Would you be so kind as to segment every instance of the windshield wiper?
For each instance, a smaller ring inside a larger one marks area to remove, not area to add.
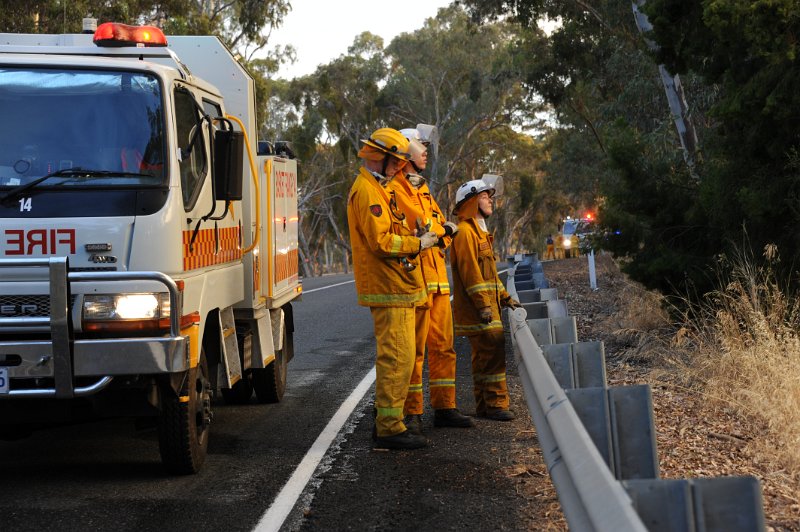
[[[110,176],[119,177],[146,177],[150,178],[154,177],[153,174],[147,173],[130,172],[124,171],[96,170],[77,169],[70,169],[68,174],[60,174],[61,177],[72,177],[75,179],[62,181],[58,185],[62,185],[93,178],[101,178]]]
[[[143,177],[154,177],[150,174],[145,174],[119,171],[97,170],[84,169],[76,166],[75,168],[63,169],[47,174],[22,185],[13,188],[0,197],[0,203],[4,203],[19,196],[25,192],[37,186],[48,179],[56,177],[64,177],[69,178],[73,177],[80,178],[115,176],[121,176],[128,177],[132,176]]]

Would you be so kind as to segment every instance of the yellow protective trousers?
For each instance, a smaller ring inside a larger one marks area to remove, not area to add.
[[[433,296],[430,325],[427,339],[429,378],[430,400],[433,409],[451,409],[456,407],[456,390],[455,386],[456,372],[456,353],[454,349],[454,335],[453,318],[449,294],[436,292]]]
[[[426,339],[429,333],[431,308],[429,304],[427,305],[415,307],[415,353],[413,366],[408,385],[408,391],[404,406],[404,415],[423,414],[423,396],[422,373],[425,355]]]
[[[376,425],[378,437],[384,437],[394,435],[405,431],[406,427],[403,423],[403,411],[415,357],[415,307],[371,307],[377,348],[375,393]]]
[[[508,409],[510,404],[506,380],[506,360],[504,331],[489,330],[480,334],[468,337],[472,348],[472,371],[477,415],[484,415],[489,412]]]
[[[423,396],[422,375],[426,346],[429,374],[430,403],[434,409],[450,409],[456,407],[455,394],[456,355],[453,345],[453,320],[449,294],[433,293],[430,302],[430,309],[416,308],[416,354],[404,410],[406,415],[423,414]]]

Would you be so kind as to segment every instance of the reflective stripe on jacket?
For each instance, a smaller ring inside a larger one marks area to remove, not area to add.
[[[451,263],[453,278],[453,308],[456,335],[470,336],[493,330],[503,330],[500,315],[500,302],[509,296],[497,273],[495,256],[492,247],[493,239],[491,235],[481,230],[474,218],[469,218],[458,223],[459,231],[454,237],[451,249]],[[480,318],[479,309],[489,306],[492,310],[492,322],[484,323]]]
[[[427,301],[427,296],[417,255],[420,249],[420,241],[406,224],[392,193],[382,187],[366,168],[361,167],[348,197],[347,213],[357,294],[359,305],[374,307],[412,307]],[[401,262],[404,258],[417,267],[410,271]]]

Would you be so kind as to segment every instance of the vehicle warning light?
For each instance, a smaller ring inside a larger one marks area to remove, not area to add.
[[[150,47],[167,46],[167,40],[161,29],[153,26],[133,26],[124,24],[108,22],[100,25],[97,29],[94,34],[93,42],[98,46],[113,47],[134,46],[139,47]]]

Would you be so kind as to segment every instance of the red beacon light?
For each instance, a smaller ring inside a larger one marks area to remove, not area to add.
[[[591,221],[593,219],[593,215],[590,211],[589,213],[586,213],[585,217],[586,219]]]
[[[134,26],[111,22],[101,24],[97,29],[94,34],[93,42],[98,46],[109,47],[122,47],[126,46],[147,47],[160,47],[167,46],[167,40],[161,29],[153,26]]]

